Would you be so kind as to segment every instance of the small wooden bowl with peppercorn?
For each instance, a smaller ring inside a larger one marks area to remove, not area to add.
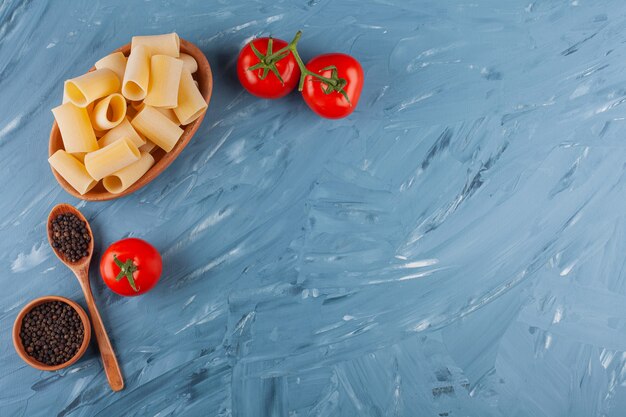
[[[89,319],[82,307],[73,301],[63,297],[55,296],[45,296],[34,300],[25,306],[17,316],[13,329],[13,343],[18,354],[29,365],[37,369],[45,371],[55,371],[70,366],[80,359],[85,352],[89,344],[91,336],[91,329]]]

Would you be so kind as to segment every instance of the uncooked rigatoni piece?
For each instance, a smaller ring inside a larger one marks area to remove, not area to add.
[[[173,122],[153,107],[145,105],[131,121],[132,126],[140,133],[148,139],[167,152],[171,151],[184,131],[174,122]]]
[[[136,36],[132,37],[131,48],[131,54],[134,49],[139,46],[144,46],[148,48],[151,55],[158,55],[156,54],[166,55],[174,57],[179,57],[180,45],[180,41],[179,36],[175,33],[169,33],[169,34],[141,36]]]
[[[93,128],[97,130],[103,131],[111,129],[120,124],[126,115],[127,106],[125,98],[120,93],[114,93],[97,102],[91,114],[91,120]]]
[[[129,55],[124,75],[122,86],[122,94],[129,100],[136,101],[143,100],[146,96],[149,84],[150,58],[150,53],[147,47],[140,45],[133,49]]]
[[[84,164],[84,158],[87,153],[83,152],[77,152],[79,153],[74,153],[70,155],[72,156],[77,159],[77,160],[83,164]]]
[[[102,148],[109,145],[119,139],[125,137],[130,139],[138,147],[142,146],[146,143],[145,139],[140,136],[132,126],[127,116],[121,123],[109,131],[97,141],[99,148]]]
[[[57,150],[48,160],[50,164],[58,174],[62,177],[78,192],[83,195],[94,187],[98,182],[90,176],[85,167],[78,159],[63,150]]]
[[[115,72],[119,79],[120,83],[123,81],[124,74],[127,62],[127,58],[123,53],[118,51],[104,57],[95,63],[95,68],[98,69],[107,68]]]
[[[161,113],[167,117],[176,124],[179,125],[179,123],[178,119],[173,111],[173,109],[159,108],[154,108],[157,110]]]
[[[75,106],[71,101],[52,109],[52,112],[59,128],[62,138],[65,150],[69,153],[86,152],[96,151],[98,147],[87,109]]]
[[[155,109],[167,117],[176,124],[178,125],[180,124],[177,117],[176,116],[172,109],[156,107],[153,108]],[[135,115],[143,109],[143,108],[146,104],[143,102],[130,102],[133,104],[129,107],[134,109]]]
[[[148,140],[146,140],[146,143],[139,148],[141,152],[151,152],[155,149],[158,149],[158,147],[152,142]]]
[[[183,69],[180,81],[178,97],[178,106],[173,109],[181,125],[186,125],[197,119],[201,115],[202,115],[208,106],[204,98],[195,83],[191,74],[188,70]]]
[[[103,184],[106,190],[114,194],[118,194],[124,191],[142,177],[150,168],[154,163],[154,159],[150,153],[145,152],[141,152],[141,156],[139,160],[124,168],[108,176],[104,177]]]
[[[191,56],[187,54],[183,53],[180,53],[179,59],[183,61],[184,68],[186,68],[189,72],[193,74],[197,71],[198,67],[197,61]]]
[[[183,61],[166,55],[154,55],[151,57],[150,78],[148,92],[144,101],[145,104],[150,106],[169,109],[177,106],[179,83],[180,85],[181,72],[183,68]]]
[[[65,88],[67,98],[75,105],[79,107],[86,107],[95,100],[109,95],[119,91],[120,87],[120,81],[115,73],[111,70],[107,68],[103,68],[87,73],[83,75],[66,81]]]
[[[62,103],[63,104],[70,102],[69,98],[67,95],[67,81],[64,82],[64,87]],[[85,108],[90,116],[92,112],[95,104],[95,101],[88,104]]]
[[[136,145],[129,138],[122,138],[103,148],[85,155],[85,166],[88,172],[94,179],[99,180],[137,161],[140,157],[140,153]]]

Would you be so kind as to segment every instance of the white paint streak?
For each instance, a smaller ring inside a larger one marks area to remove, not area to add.
[[[11,271],[15,273],[18,272],[23,272],[31,269],[37,266],[43,262],[48,258],[47,250],[47,246],[44,242],[37,244],[33,245],[29,253],[19,253],[16,257],[11,264]]]
[[[14,118],[1,129],[0,130],[0,140],[1,140],[7,135],[18,127],[21,121],[22,117],[23,116],[19,115]]]

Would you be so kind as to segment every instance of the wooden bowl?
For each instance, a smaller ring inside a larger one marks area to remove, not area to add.
[[[120,194],[112,194],[106,190],[100,181],[98,185],[83,195],[79,193],[51,167],[53,173],[57,181],[66,192],[79,199],[91,201],[101,201],[115,199],[132,193],[151,182],[173,162],[187,145],[198,129],[206,113],[206,110],[199,118],[184,127],[184,132],[173,149],[169,153],[159,148],[151,153],[155,160],[155,164],[136,182]],[[192,56],[198,62],[198,70],[193,74],[194,78],[198,83],[200,92],[208,104],[212,93],[213,84],[211,68],[205,56],[200,49],[190,42],[180,39],[180,51]],[[58,150],[64,148],[61,135],[56,121],[54,121],[50,135],[49,144],[49,157]],[[112,52],[122,51],[127,57],[130,52],[131,45],[130,43]],[[94,71],[94,66],[88,71]]]
[[[20,312],[17,317],[14,324],[12,337],[14,346],[19,356],[29,365],[37,369],[45,371],[55,371],[70,366],[80,359],[85,352],[89,344],[91,336],[91,330],[89,318],[83,308],[75,302],[66,298],[58,296],[45,296],[36,299],[27,304]],[[53,366],[46,365],[38,361],[27,353],[21,341],[20,332],[23,320],[26,314],[35,307],[39,305],[51,301],[61,301],[71,306],[78,314],[84,327],[83,341],[77,353],[68,362]]]

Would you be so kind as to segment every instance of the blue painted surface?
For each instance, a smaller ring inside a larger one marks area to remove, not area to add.
[[[625,197],[626,6],[620,1],[381,1],[213,2],[191,1],[7,1],[0,4],[0,286],[0,415],[5,416],[506,416],[624,416],[626,412],[626,238]],[[83,203],[68,196],[56,184],[46,162],[51,109],[61,98],[63,80],[81,73],[109,51],[129,41],[132,35],[174,31],[199,45],[213,65],[215,88],[208,114],[197,136],[173,165],[152,184],[126,199],[102,203]],[[76,204],[90,220],[97,238],[97,255],[112,241],[131,235],[149,240],[164,253],[165,275],[155,290],[139,298],[120,298],[105,288],[92,268],[94,292],[122,366],[127,388],[119,394],[109,391],[94,345],[77,365],[57,373],[43,373],[26,366],[14,352],[9,335],[16,314],[30,299],[50,293],[84,301],[76,281],[53,256],[45,237],[45,219],[52,206],[61,201]],[[308,110],[297,94],[270,103],[243,93],[233,74],[237,52],[248,38],[269,34],[288,39],[299,29],[305,30],[300,51],[305,58],[333,50],[350,53],[362,62],[367,77],[360,105],[351,117],[337,121],[321,120]]]

